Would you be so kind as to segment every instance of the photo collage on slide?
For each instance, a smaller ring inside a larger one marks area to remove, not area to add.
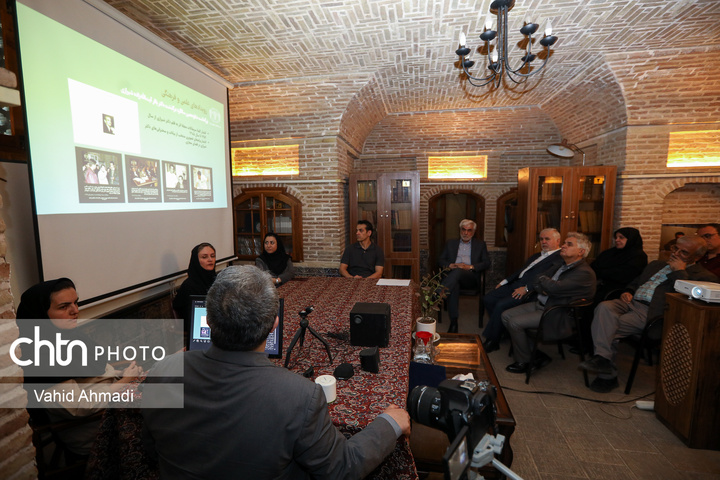
[[[127,198],[127,203],[162,202],[213,202],[212,168],[147,158],[116,153],[92,148],[76,147],[79,203],[125,203]]]
[[[143,157],[117,151],[140,152],[142,128],[184,142],[202,143],[204,133],[185,125],[152,114],[147,117],[145,127],[141,126],[138,104],[134,101],[98,89],[74,80],[68,80],[73,120],[79,203],[154,203],[213,202],[212,167],[191,164],[165,159]]]

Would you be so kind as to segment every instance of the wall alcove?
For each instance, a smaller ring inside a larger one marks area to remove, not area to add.
[[[477,224],[476,238],[484,239],[485,198],[470,190],[453,190],[439,193],[428,200],[428,230],[429,262],[430,270],[437,269],[438,258],[441,253],[445,243],[448,239],[459,238],[459,222],[463,219],[468,218],[474,220]]]

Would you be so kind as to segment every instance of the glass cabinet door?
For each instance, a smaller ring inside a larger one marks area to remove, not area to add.
[[[359,180],[357,183],[357,221],[365,220],[370,221],[376,230],[374,233],[373,241],[377,241],[378,216],[377,215],[378,209],[377,180]],[[354,225],[350,232],[351,239],[355,238]]]
[[[409,178],[394,178],[390,180],[390,219],[391,239],[390,248],[392,252],[412,252],[413,194],[413,180]]]
[[[272,196],[267,196],[265,199],[265,209],[268,233],[275,233],[281,240],[285,249],[286,253],[292,255],[293,242],[292,241],[292,206]]]
[[[534,233],[535,242],[537,242],[541,231],[547,228],[555,228],[562,233],[562,216],[564,177],[552,175],[542,175],[538,177],[537,192],[537,215],[536,230]],[[540,251],[540,244],[536,243],[534,251]]]
[[[236,205],[235,211],[237,246],[237,251],[239,255],[251,255],[258,256],[261,252],[261,225],[262,225],[260,205],[261,198],[258,196],[251,197]]]
[[[587,259],[595,258],[600,251],[603,225],[604,207],[604,193],[606,182],[605,175],[594,175],[581,175],[578,177],[579,183],[578,187],[579,200],[577,206],[577,230],[583,233],[589,237],[592,243],[591,251]]]

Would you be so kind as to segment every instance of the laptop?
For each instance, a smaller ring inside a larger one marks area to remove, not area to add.
[[[207,317],[206,296],[190,296],[191,308],[191,326],[188,343],[188,350],[207,350],[211,342],[211,330],[207,323],[206,317]],[[268,335],[265,347],[265,353],[271,358],[282,358],[283,338],[283,328],[284,298],[279,298],[279,307],[277,315],[279,319],[278,326]]]

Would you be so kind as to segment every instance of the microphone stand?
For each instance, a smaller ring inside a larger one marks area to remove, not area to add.
[[[299,338],[301,347],[303,347],[306,330],[309,330],[312,335],[324,344],[326,350],[331,364],[333,359],[328,342],[310,326],[307,317],[314,309],[311,305],[298,313],[301,318],[300,322],[300,326],[296,332],[287,350],[284,367],[288,368],[291,353]]]

